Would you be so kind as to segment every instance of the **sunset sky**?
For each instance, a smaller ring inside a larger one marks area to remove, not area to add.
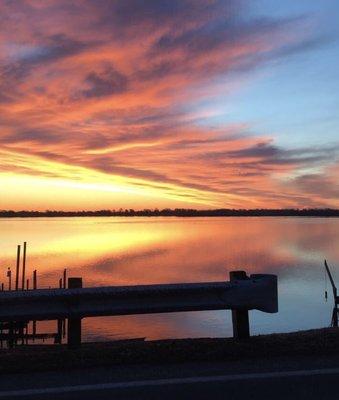
[[[172,207],[207,208],[339,207],[339,1],[333,0],[96,0],[0,0],[0,209],[57,210]]]

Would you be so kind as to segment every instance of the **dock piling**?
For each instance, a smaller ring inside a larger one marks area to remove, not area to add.
[[[24,247],[22,257],[22,282],[21,286],[22,290],[25,290],[25,284],[26,266],[26,254],[27,242],[24,242]]]
[[[63,272],[63,288],[66,289],[66,276],[67,272],[66,267]]]
[[[33,273],[33,289],[37,289],[37,270],[34,270]]]
[[[18,290],[19,286],[19,281],[20,263],[20,255],[21,247],[19,244],[17,247],[17,253],[16,268],[15,285],[15,290]]]
[[[8,290],[11,291],[12,287],[12,279],[11,274],[12,276],[11,269],[9,266],[7,270],[8,284]]]
[[[26,263],[26,252],[27,242],[24,242],[23,247],[23,258],[22,275],[22,290],[25,290],[25,279]]]

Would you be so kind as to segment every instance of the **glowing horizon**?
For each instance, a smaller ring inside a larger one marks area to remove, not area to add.
[[[339,60],[339,30],[337,23],[339,7],[329,0],[317,4],[288,0],[277,7],[274,0],[193,0],[103,1],[77,0],[71,3],[65,0],[23,0],[19,2],[1,2],[0,11],[0,209],[26,210],[87,210],[129,208],[248,208],[339,207],[339,165],[338,116],[339,96],[334,89],[339,83],[336,67]]]

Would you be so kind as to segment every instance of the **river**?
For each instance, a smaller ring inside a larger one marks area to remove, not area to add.
[[[323,262],[326,257],[339,286],[339,219],[331,218],[269,217],[224,217],[213,218],[137,217],[85,217],[81,218],[54,218],[0,219],[0,282],[4,282],[6,289],[8,284],[6,273],[8,266],[15,272],[16,245],[27,241],[27,271],[30,279],[34,269],[38,269],[38,287],[56,287],[65,267],[69,276],[81,276],[85,286],[212,281],[228,280],[229,271],[243,269],[249,273],[269,273],[278,275],[279,289],[279,311],[276,315],[254,311],[250,312],[251,334],[284,332],[328,326],[330,322],[332,305],[331,289],[327,279],[328,303],[323,299],[326,285]],[[150,339],[188,337],[219,337],[232,335],[231,316],[230,311],[209,311],[153,315],[95,318],[85,319],[83,323],[83,340],[88,341],[140,337]],[[40,322],[40,329],[52,325]]]

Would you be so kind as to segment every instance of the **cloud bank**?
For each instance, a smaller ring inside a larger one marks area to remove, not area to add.
[[[19,2],[3,1],[0,6],[0,174],[32,175],[44,178],[89,181],[114,185],[116,180],[132,187],[155,191],[171,200],[176,193],[182,204],[225,207],[311,207],[338,206],[338,150],[337,146],[284,148],[276,143],[274,135],[257,133],[246,121],[215,126],[209,122],[209,116],[195,112],[196,105],[204,101],[213,104],[215,97],[236,91],[245,76],[266,66],[320,46],[324,39],[307,28],[307,16],[288,18],[250,17],[248,1],[188,0],[101,0],[97,2],[86,0],[67,1],[61,0],[23,0]],[[150,205],[157,206],[153,197]]]

